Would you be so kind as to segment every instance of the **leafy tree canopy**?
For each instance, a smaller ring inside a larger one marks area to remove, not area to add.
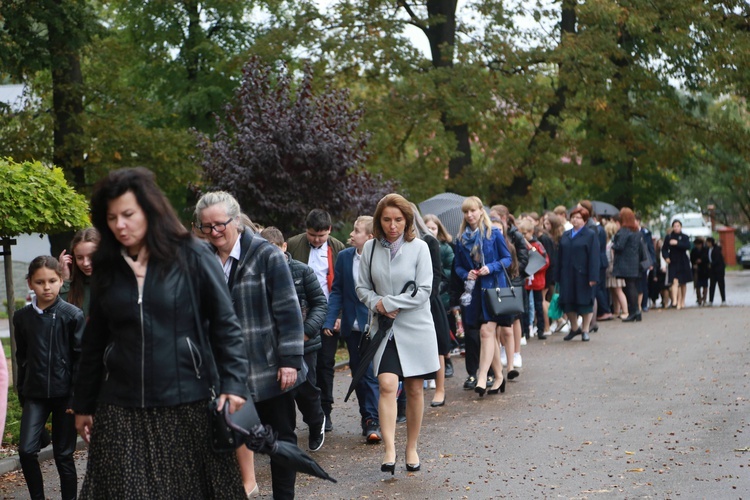
[[[201,191],[223,190],[232,193],[251,218],[264,225],[274,225],[287,232],[303,229],[305,216],[312,208],[323,208],[337,218],[372,212],[378,200],[393,187],[366,172],[362,168],[366,157],[367,134],[358,129],[362,110],[353,106],[346,91],[334,89],[314,94],[312,70],[308,68],[295,90],[292,76],[286,69],[276,70],[253,57],[244,67],[242,79],[234,99],[226,107],[225,120],[217,122],[218,131],[212,138],[199,133],[200,160],[204,171]]]
[[[72,189],[66,180],[62,170],[56,167],[48,167],[38,162],[27,161],[18,163],[9,158],[0,158],[0,170],[2,178],[0,185],[0,199],[4,200],[0,205],[0,237],[11,237],[31,232],[49,233],[79,229],[90,225],[87,200]]]

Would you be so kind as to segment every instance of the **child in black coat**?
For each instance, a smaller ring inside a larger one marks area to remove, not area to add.
[[[60,476],[62,499],[74,499],[77,495],[77,477],[73,455],[76,445],[76,434],[74,417],[70,403],[75,368],[80,354],[81,340],[85,324],[84,314],[81,310],[58,297],[63,282],[61,268],[56,258],[49,256],[39,256],[31,262],[27,278],[29,287],[35,294],[32,303],[19,310],[13,318],[18,374],[17,386],[19,401],[23,407],[21,421],[19,453],[23,473],[32,499],[45,499],[43,478],[38,461],[38,454],[42,444],[47,419],[52,413],[52,441],[56,465]]]

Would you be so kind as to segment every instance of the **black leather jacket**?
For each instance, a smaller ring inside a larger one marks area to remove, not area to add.
[[[81,340],[85,324],[83,311],[59,298],[40,315],[30,304],[15,313],[13,317],[15,339],[17,348],[16,353],[18,365],[18,379],[16,385],[21,403],[25,398],[36,399],[44,399],[71,396],[74,373],[81,350]]]
[[[135,275],[124,259],[114,265],[109,287],[99,287],[95,269],[89,322],[85,330],[79,375],[76,381],[73,408],[78,414],[93,414],[97,402],[138,408],[172,406],[210,399],[209,353],[203,351],[194,313],[187,278],[191,277],[202,320],[203,333],[209,339],[219,373],[215,394],[226,393],[247,397],[247,360],[241,331],[220,265],[207,244],[192,239],[179,249],[187,263],[189,273],[185,272],[175,260],[167,264],[149,261],[141,298]]]
[[[304,354],[317,351],[322,347],[322,340],[320,334],[321,329],[325,321],[328,309],[327,300],[314,272],[309,266],[299,261],[292,259],[288,251],[286,254],[295,288],[299,301],[304,323],[304,332],[308,339],[304,344]]]

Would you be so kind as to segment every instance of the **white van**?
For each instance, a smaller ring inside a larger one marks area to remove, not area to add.
[[[710,227],[705,220],[702,214],[698,212],[690,212],[686,213],[681,213],[673,215],[670,219],[670,225],[668,229],[670,233],[672,224],[675,220],[679,220],[682,225],[682,233],[687,234],[692,241],[696,237],[701,237],[704,239],[713,235]]]

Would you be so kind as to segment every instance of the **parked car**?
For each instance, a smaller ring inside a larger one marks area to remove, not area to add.
[[[712,230],[705,220],[703,216],[700,212],[688,212],[686,213],[680,213],[676,214],[671,217],[669,226],[670,228],[674,220],[679,220],[682,225],[682,233],[688,235],[691,241],[696,237],[708,238],[712,236]]]
[[[750,244],[746,244],[738,249],[737,254],[737,263],[746,269],[750,269]]]

